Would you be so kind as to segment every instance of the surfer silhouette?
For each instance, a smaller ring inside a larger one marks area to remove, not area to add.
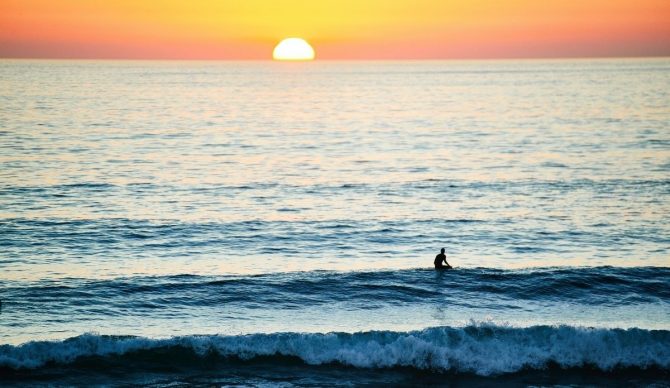
[[[442,248],[440,254],[436,255],[434,262],[435,268],[438,269],[450,269],[453,267],[446,261],[445,248]]]

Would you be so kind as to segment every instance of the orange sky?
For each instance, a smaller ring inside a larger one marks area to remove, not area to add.
[[[306,38],[315,48],[318,59],[409,59],[646,56],[670,55],[670,0],[374,0],[234,0],[0,0],[0,57],[60,58],[207,59],[270,59],[274,45],[282,38],[292,36]]]

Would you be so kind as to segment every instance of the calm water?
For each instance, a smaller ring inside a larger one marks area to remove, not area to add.
[[[518,376],[547,384],[647,384],[668,379],[670,368],[670,59],[630,59],[621,60],[353,63],[0,61],[0,372],[16,382],[105,383],[330,384],[349,382],[375,384],[486,384],[503,375],[511,385],[524,384]],[[437,273],[431,269],[434,256],[444,246],[455,272]],[[109,369],[123,371],[124,377],[105,375]]]

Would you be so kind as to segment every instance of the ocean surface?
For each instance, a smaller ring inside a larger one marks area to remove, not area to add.
[[[0,61],[0,385],[215,385],[252,386],[397,385],[470,386],[474,385],[669,386],[670,377],[670,58],[638,59],[408,62],[278,62]],[[434,271],[433,259],[443,246],[454,271]]]

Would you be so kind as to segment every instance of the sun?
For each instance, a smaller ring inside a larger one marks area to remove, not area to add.
[[[285,38],[274,48],[273,55],[273,59],[277,60],[300,61],[306,61],[313,60],[315,56],[314,50],[310,44],[303,39],[299,38]]]

